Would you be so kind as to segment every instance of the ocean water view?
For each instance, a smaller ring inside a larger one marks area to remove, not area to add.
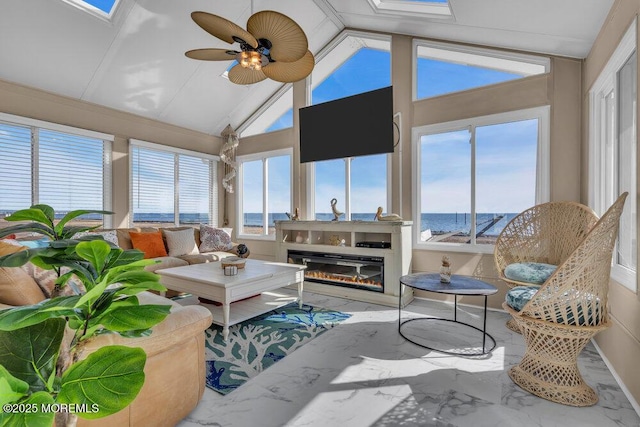
[[[457,232],[468,235],[471,225],[470,214],[456,213],[422,213],[421,218],[421,231],[430,230],[432,235],[438,235]],[[518,213],[478,213],[477,219],[476,233],[483,231],[484,236],[497,236],[507,224]],[[134,223],[161,223],[174,224],[174,213],[134,213]],[[180,224],[192,224],[209,223],[209,216],[205,213],[188,213],[179,215]],[[249,227],[262,227],[263,213],[244,213],[244,226]],[[351,219],[355,221],[370,221],[374,220],[375,213],[354,213]],[[288,220],[286,213],[273,213],[269,215],[269,224],[273,224],[277,220]],[[315,219],[319,221],[330,221],[334,218],[332,213],[318,213]],[[83,215],[80,220],[99,220],[101,215]],[[1,211],[0,218],[10,214],[14,211]],[[56,218],[60,218],[67,212],[57,212]]]
[[[457,232],[468,234],[471,226],[470,214],[456,213],[423,213],[421,216],[421,231],[430,230],[433,235]],[[497,236],[507,224],[518,213],[478,213],[476,229],[478,233],[486,227],[488,227],[483,234],[487,236]],[[244,225],[250,227],[261,227],[263,223],[263,217],[262,213],[244,213]],[[375,213],[354,213],[351,220],[358,221],[374,221]],[[273,224],[275,220],[289,220],[285,213],[274,213],[269,215],[269,224]],[[331,221],[334,217],[332,213],[316,213],[316,220],[321,221]]]

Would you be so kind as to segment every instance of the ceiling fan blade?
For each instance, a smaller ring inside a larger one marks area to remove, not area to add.
[[[212,35],[230,44],[235,43],[234,36],[241,39],[254,48],[258,48],[258,42],[251,34],[234,23],[222,17],[205,12],[199,11],[191,12],[191,16],[195,23],[199,25],[203,29]]]
[[[213,61],[232,60],[238,52],[232,50],[213,48],[207,48],[203,49],[197,49],[191,50],[186,52],[185,55],[190,58],[200,60]]]
[[[314,67],[315,63],[313,54],[308,50],[303,57],[297,61],[293,62],[273,62],[264,67],[262,70],[267,77],[278,82],[289,83],[295,82],[304,79],[310,74]]]
[[[247,23],[247,31],[253,35],[256,39],[268,39],[272,44],[270,51],[270,55],[275,61],[288,62],[293,62],[299,60],[306,54],[308,47],[308,41],[304,32],[298,24],[290,18],[278,12],[272,11],[262,11],[256,13],[250,17]]]
[[[260,70],[252,70],[248,68],[245,68],[238,64],[231,68],[228,73],[228,77],[230,81],[236,84],[243,85],[247,85],[259,82],[267,78],[265,74]]]

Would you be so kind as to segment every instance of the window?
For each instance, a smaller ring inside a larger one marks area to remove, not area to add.
[[[533,75],[549,72],[549,60],[545,58],[519,54],[514,54],[464,46],[433,42],[415,41],[415,78],[414,99],[422,99],[513,80]]]
[[[210,155],[188,151],[131,139],[130,155],[131,159],[131,196],[132,226],[147,227],[154,227],[172,225],[190,225],[203,223],[217,225],[218,216],[217,207],[217,157]]]
[[[244,123],[237,130],[243,137],[280,130],[293,127],[293,89],[291,84],[286,84],[279,90],[255,113]]]
[[[379,206],[383,207],[383,212],[389,212],[390,200],[390,154],[374,155],[309,163],[309,179],[313,193],[308,199],[309,206],[308,211],[313,213],[316,220],[332,220],[333,216],[330,201],[335,198],[337,202],[337,209],[345,213],[340,220],[372,220]],[[391,59],[389,38],[378,38],[358,33],[346,32],[333,48],[320,60],[312,75],[312,93],[313,105],[389,86],[391,82]]]
[[[414,184],[414,218],[418,218],[415,237],[418,247],[443,250],[443,244],[452,250],[467,250],[471,247],[482,252],[490,252],[500,231],[518,213],[536,204],[547,201],[549,196],[549,154],[548,107],[537,108],[421,127],[413,130]]]
[[[111,198],[111,142],[114,136],[0,113],[0,206],[0,218],[5,216],[16,210],[27,208],[33,204],[47,204],[53,207],[60,217],[69,211],[81,209],[98,210],[110,210]],[[110,226],[110,216],[86,215],[76,221],[92,224]],[[0,220],[0,226],[7,225],[6,221]]]
[[[288,219],[286,213],[292,213],[292,188],[291,184],[292,168],[292,155],[290,149],[286,149],[246,156],[238,156],[238,186],[239,190],[237,211],[239,215],[238,222],[240,229],[240,234],[245,238],[275,238],[275,221]]]
[[[77,8],[100,18],[109,20],[114,14],[120,0],[61,0]]]
[[[612,278],[633,291],[637,291],[636,279],[637,269],[636,186],[637,168],[636,164],[637,142],[636,104],[637,96],[637,62],[635,24],[634,22],[591,89],[590,94],[590,182],[590,204],[599,215],[603,214],[621,193],[628,191],[631,195],[627,198],[620,222],[618,240],[614,251],[611,274]]]

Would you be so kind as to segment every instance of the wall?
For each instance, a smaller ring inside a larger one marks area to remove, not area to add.
[[[112,209],[115,213],[113,220],[114,227],[124,227],[128,225],[129,213],[129,148],[128,139],[132,138],[210,154],[218,154],[221,144],[220,138],[108,108],[0,80],[0,111],[6,113],[110,134],[115,136],[113,148],[113,192]]]
[[[637,367],[640,356],[640,293],[635,293],[612,280],[609,290],[611,321],[611,327],[597,335],[595,339],[602,351],[633,396],[640,403],[640,377]],[[589,91],[618,45],[629,26],[640,11],[640,3],[636,0],[616,0],[584,64],[582,101],[583,111],[582,166],[583,178],[581,188],[582,201],[586,202],[588,198],[589,170],[588,166],[589,126]],[[638,194],[629,196],[638,200]],[[639,39],[635,46],[640,46]],[[636,159],[638,167],[640,160]],[[637,177],[640,183],[640,174]]]

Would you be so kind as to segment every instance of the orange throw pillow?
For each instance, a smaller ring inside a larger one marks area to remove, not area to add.
[[[161,231],[153,232],[129,232],[133,248],[142,251],[145,259],[167,256],[167,252],[163,241]]]

